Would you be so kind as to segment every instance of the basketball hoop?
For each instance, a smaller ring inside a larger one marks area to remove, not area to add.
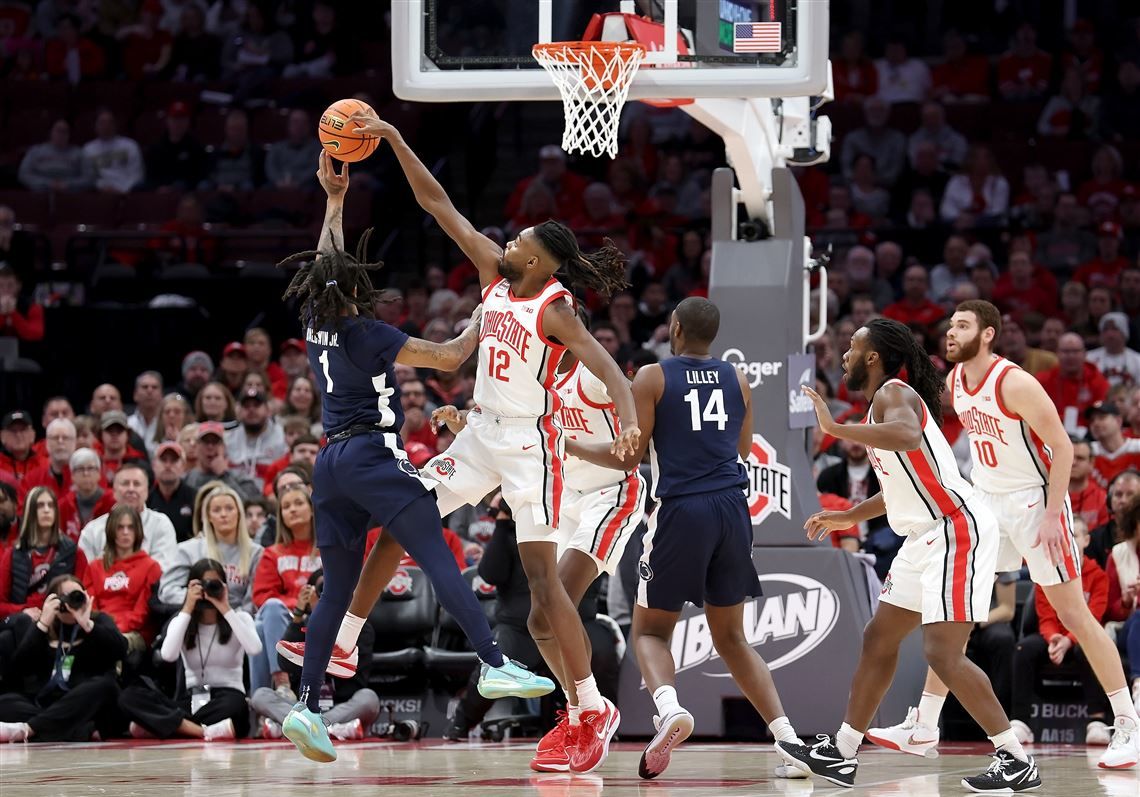
[[[607,153],[613,159],[617,154],[617,135],[620,118],[633,78],[645,56],[646,48],[637,42],[580,41],[543,43],[533,46],[532,54],[551,76],[562,97],[566,122],[561,146],[565,151],[600,156]]]

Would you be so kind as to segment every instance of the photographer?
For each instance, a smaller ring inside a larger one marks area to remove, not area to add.
[[[294,484],[282,489],[278,498],[276,543],[264,551],[254,576],[253,601],[257,609],[256,626],[264,651],[252,660],[250,673],[251,691],[256,693],[260,688],[270,686],[291,703],[296,703],[296,693],[291,690],[288,674],[280,669],[275,646],[282,638],[290,622],[291,611],[297,604],[299,593],[307,584],[312,573],[321,567],[320,556],[315,543],[313,529],[314,510],[309,490],[304,484]]]
[[[374,631],[369,623],[364,623],[358,641],[359,663],[354,676],[348,679],[326,677],[326,685],[321,694],[322,716],[329,724],[329,735],[342,740],[365,738],[369,729],[379,715],[380,707],[379,699],[375,692],[367,687],[371,665],[374,642]],[[251,705],[260,718],[260,734],[262,738],[281,738],[281,723],[292,707],[292,703],[273,689],[260,687],[252,696]],[[296,605],[291,614],[291,620],[283,638],[288,641],[304,641],[306,624],[322,593],[324,582],[323,571],[318,570],[309,577],[308,582],[299,592]],[[301,668],[279,657],[280,663],[288,673],[293,691],[299,689]]]
[[[185,694],[175,700],[146,685],[136,685],[124,689],[119,699],[119,707],[131,720],[130,733],[135,738],[184,736],[209,741],[228,740],[248,735],[249,715],[243,679],[244,657],[260,654],[261,648],[252,617],[245,611],[231,607],[224,565],[214,559],[201,559],[190,566],[182,609],[167,626],[160,651],[163,661],[173,662],[181,658],[185,673]]]
[[[25,741],[88,741],[95,729],[105,738],[112,735],[117,714],[115,706],[119,692],[116,680],[116,664],[127,654],[127,643],[109,615],[93,611],[93,605],[79,581],[68,574],[52,579],[38,620],[25,631],[12,659],[12,669],[25,678],[26,691],[0,695],[0,742]]]

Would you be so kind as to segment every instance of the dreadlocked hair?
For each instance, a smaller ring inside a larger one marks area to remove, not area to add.
[[[373,317],[371,297],[373,288],[367,272],[383,267],[383,262],[365,262],[367,247],[373,231],[370,227],[360,238],[354,255],[347,254],[334,245],[331,252],[313,250],[294,254],[277,263],[278,267],[285,267],[298,262],[302,264],[282,296],[285,301],[296,296],[300,301],[300,319],[307,328],[320,329],[328,325],[338,326],[342,318],[349,314],[349,308],[355,307],[359,313],[369,318]]]
[[[896,378],[902,369],[906,367],[907,377],[906,382],[913,387],[925,403],[936,423],[942,424],[941,395],[944,388],[944,382],[924,349],[920,347],[909,327],[897,321],[877,317],[866,324],[870,345],[880,356],[887,378]]]
[[[586,254],[581,251],[574,233],[566,226],[553,220],[549,220],[534,227],[534,233],[541,244],[560,264],[556,273],[562,281],[574,288],[584,287],[593,290],[607,298],[616,292],[630,286],[626,279],[625,256],[608,237],[604,239],[602,247],[595,252]]]

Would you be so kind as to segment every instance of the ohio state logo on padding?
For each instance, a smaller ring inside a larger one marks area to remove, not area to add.
[[[451,457],[448,456],[437,459],[431,466],[433,470],[441,476],[446,477],[450,477],[454,475],[455,471],[455,460]]]
[[[748,479],[748,502],[752,525],[760,525],[773,511],[790,520],[790,493],[791,489],[790,468],[779,463],[775,450],[762,435],[754,433],[751,450],[745,463]]]
[[[471,583],[472,589],[478,596],[493,596],[497,594],[497,588],[493,585],[484,580],[481,576],[475,576]]]
[[[397,569],[395,574],[385,589],[385,592],[392,597],[406,597],[410,595],[413,585],[413,580],[408,571],[402,567]]]

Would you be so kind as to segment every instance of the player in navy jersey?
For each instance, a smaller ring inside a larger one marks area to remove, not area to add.
[[[767,666],[746,640],[743,622],[744,600],[762,594],[752,559],[752,527],[744,491],[748,482],[742,461],[752,446],[751,388],[736,368],[708,353],[719,329],[719,309],[705,298],[689,297],[677,305],[670,322],[670,347],[676,357],[640,369],[632,385],[642,437],[633,455],[621,460],[604,445],[567,442],[567,454],[622,471],[641,461],[648,447],[653,471],[653,496],[656,501],[639,566],[640,581],[633,617],[632,638],[641,672],[659,713],[653,720],[658,731],[641,756],[639,775],[653,779],[667,768],[672,750],[693,732],[693,717],[678,703],[671,638],[685,601],[704,606],[713,644],[740,688],[767,723],[777,740],[799,741],[783,709]]]
[[[343,201],[349,182],[347,164],[337,176],[327,155],[322,152],[317,176],[329,199],[317,251],[293,255],[283,263],[303,261],[284,297],[299,297],[310,364],[323,397],[322,418],[329,439],[315,462],[313,480],[316,538],[325,574],[325,591],[308,624],[299,700],[284,721],[281,730],[308,758],[323,762],[337,758],[320,715],[318,699],[339,627],[362,569],[366,533],[372,519],[382,524],[386,535],[409,553],[430,578],[442,606],[455,616],[485,665],[479,691],[500,695],[538,696],[553,690],[553,681],[537,677],[501,656],[483,613],[445,543],[435,501],[405,453],[399,435],[403,417],[394,363],[454,371],[474,352],[479,329],[478,308],[461,336],[441,344],[412,338],[388,324],[370,318],[372,287],[366,270],[380,266],[363,262],[368,235],[362,238],[355,258],[345,255],[342,226]]]

